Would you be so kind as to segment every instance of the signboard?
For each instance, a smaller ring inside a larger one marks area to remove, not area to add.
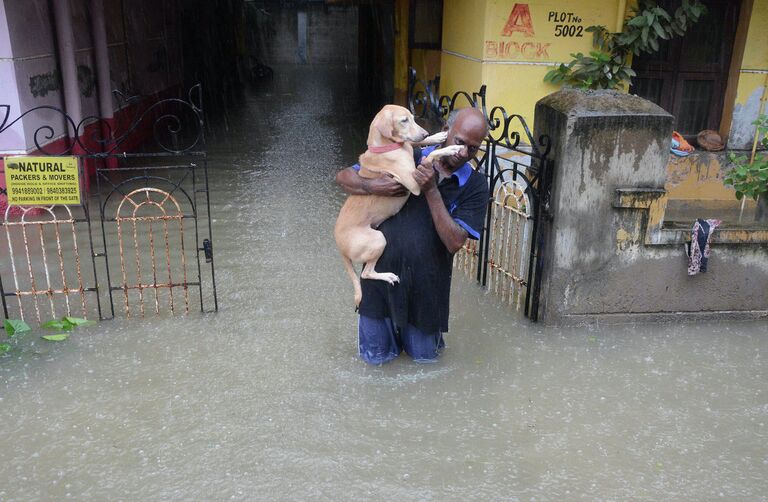
[[[523,3],[507,0],[492,3],[490,17],[492,21],[484,42],[484,60],[522,60],[534,62],[558,62],[571,60],[570,53],[577,52],[587,53],[592,49],[592,34],[584,30],[591,25],[606,25],[611,31],[616,23],[617,5],[608,5],[602,0],[566,0],[550,1],[542,0],[535,2]]]
[[[17,206],[79,205],[81,201],[78,162],[76,157],[5,157],[4,162],[5,177],[8,200],[8,205]]]

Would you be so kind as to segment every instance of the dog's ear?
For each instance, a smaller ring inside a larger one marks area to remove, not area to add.
[[[379,114],[375,123],[375,126],[379,133],[385,138],[389,139],[393,138],[394,134],[393,115],[392,111],[386,110]]]

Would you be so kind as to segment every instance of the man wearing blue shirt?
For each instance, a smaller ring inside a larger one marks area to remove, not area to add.
[[[401,280],[393,286],[384,281],[362,279],[363,297],[359,307],[360,316],[358,334],[360,356],[368,363],[378,365],[390,361],[404,351],[418,362],[435,362],[444,344],[442,334],[448,331],[449,303],[453,256],[464,244],[467,238],[480,239],[488,200],[488,186],[484,176],[474,171],[468,161],[475,156],[488,133],[487,121],[479,109],[465,108],[458,112],[443,145],[426,148],[421,153],[415,177],[422,191],[420,196],[411,195],[399,213],[382,223],[379,229],[386,236],[387,246],[377,265],[377,271],[395,273]],[[399,196],[407,193],[404,187],[388,176],[372,179],[360,177],[355,166],[339,171],[336,182],[349,194]],[[458,154],[437,160],[431,165],[425,165],[425,157],[435,148],[450,145],[465,146]]]

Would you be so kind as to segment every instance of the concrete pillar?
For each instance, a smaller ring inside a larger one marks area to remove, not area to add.
[[[571,89],[559,91],[538,101],[535,111],[534,138],[547,133],[553,144],[550,155],[555,165],[550,210],[553,216],[545,259],[540,308],[540,318],[547,324],[575,324],[605,314],[618,315],[635,309],[654,294],[637,278],[648,277],[652,271],[641,267],[628,268],[617,255],[617,230],[623,227],[627,233],[633,231],[617,220],[619,215],[612,204],[617,188],[638,187],[663,190],[672,129],[673,117],[655,104],[637,97],[613,91],[580,91]],[[682,268],[682,261],[679,256],[676,262]]]
[[[64,108],[77,126],[83,118],[77,74],[77,68],[75,56],[75,43],[72,22],[72,14],[69,0],[57,0],[52,2],[58,48],[59,66],[62,78],[64,98]]]

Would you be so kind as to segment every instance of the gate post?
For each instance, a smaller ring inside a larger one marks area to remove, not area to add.
[[[671,137],[673,117],[658,106],[644,99],[614,91],[583,91],[568,89],[550,95],[537,102],[535,114],[535,135],[548,134],[552,142],[550,157],[555,164],[549,212],[552,218],[550,234],[544,254],[544,268],[541,277],[541,318],[547,324],[578,324],[590,321],[599,316],[615,316],[632,308],[632,302],[642,294],[636,270],[630,274],[627,269],[628,256],[617,253],[617,238],[624,232],[632,232],[632,224],[620,220],[613,205],[617,187],[644,187],[663,190]]]

